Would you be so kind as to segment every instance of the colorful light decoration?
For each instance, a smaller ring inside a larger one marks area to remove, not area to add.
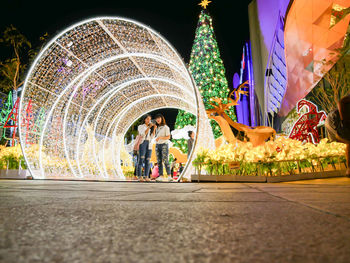
[[[99,17],[76,24],[61,33],[51,41],[37,57],[27,76],[22,93],[20,107],[20,123],[25,122],[24,117],[30,101],[35,122],[32,126],[20,125],[20,137],[22,149],[30,171],[34,178],[56,178],[96,180],[124,180],[121,166],[120,149],[124,142],[124,135],[133,122],[147,112],[164,108],[176,108],[188,111],[197,116],[197,148],[204,144],[214,147],[214,138],[198,91],[183,61],[173,47],[162,37],[147,26],[128,19],[113,17]],[[190,161],[183,175],[187,177],[193,169]]]
[[[8,117],[11,112],[13,108],[13,101],[12,92],[10,91],[7,98],[6,102],[2,103],[2,105],[0,113],[0,124],[1,134],[1,138],[7,139],[6,136],[6,129],[3,125],[8,124]]]
[[[211,2],[211,1],[206,0],[202,0],[201,3],[197,4],[203,7],[202,8],[206,9],[207,7]]]
[[[12,145],[16,144],[15,143],[16,137],[16,132],[18,125],[18,118],[19,102],[19,98],[17,98],[17,99],[10,113],[9,113],[7,118],[3,126],[4,130],[4,137],[6,133],[5,130],[7,128],[13,128],[12,137],[13,138],[7,138],[8,140],[12,140]]]
[[[298,115],[303,107],[307,107],[308,111],[300,116],[293,126],[289,138],[297,140],[304,142],[304,141],[316,144],[320,142],[320,137],[318,132],[317,127],[321,122],[326,120],[327,114],[323,111],[318,111],[317,105],[307,100],[303,99],[297,103],[297,108]]]
[[[32,131],[32,128],[34,124],[33,119],[34,121],[34,116],[32,110],[32,103],[31,98],[28,102],[27,107],[25,111],[25,115],[23,116],[23,120],[22,125],[26,127],[26,130],[27,132],[25,136],[26,140],[26,144],[30,144],[32,143],[28,140],[29,132],[30,131]]]
[[[13,105],[12,92],[10,91],[8,95],[7,99],[5,103],[3,103],[0,113],[0,126],[2,129],[2,127],[5,123],[8,117],[8,116],[12,109]]]

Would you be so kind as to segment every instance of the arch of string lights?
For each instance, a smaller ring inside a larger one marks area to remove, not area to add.
[[[214,147],[214,140],[200,95],[183,61],[173,47],[160,35],[145,25],[132,20],[115,17],[101,17],[83,21],[65,30],[47,44],[35,60],[26,78],[22,93],[19,112],[20,126],[20,141],[28,168],[34,178],[45,179],[125,180],[122,169],[123,161],[124,135],[132,124],[144,114],[153,110],[167,108],[176,108],[185,110],[197,116],[197,134],[195,148],[183,173],[186,178],[192,171],[191,160],[200,146]]]

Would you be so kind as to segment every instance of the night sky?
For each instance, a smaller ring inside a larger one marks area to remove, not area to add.
[[[50,39],[69,26],[84,19],[102,15],[130,18],[148,25],[166,38],[179,52],[187,64],[188,63],[200,11],[199,0],[153,1],[127,0],[116,0],[112,1],[100,0],[96,1],[66,0],[55,1],[21,0],[1,0],[0,29],[1,33],[7,25],[14,24],[32,43],[35,48],[39,43],[39,37],[47,32]],[[248,5],[252,0],[213,0],[208,9],[213,19],[214,29],[224,64],[226,68],[226,75],[231,89],[232,87],[232,78],[234,73],[239,71],[244,41],[249,40]],[[0,59],[8,58],[8,49],[0,47]]]

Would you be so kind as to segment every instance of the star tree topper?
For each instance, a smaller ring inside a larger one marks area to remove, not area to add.
[[[209,4],[210,3],[213,1],[203,0],[202,1],[199,5],[198,3],[198,5],[202,6],[205,10]]]

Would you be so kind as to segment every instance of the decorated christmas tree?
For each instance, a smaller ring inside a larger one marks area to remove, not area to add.
[[[194,126],[196,126],[196,118],[194,115],[183,110],[179,110],[179,112],[176,119],[175,126],[174,128],[178,130],[179,130],[189,125]],[[185,139],[175,139],[174,141],[173,139],[174,146],[180,149],[182,152],[187,153],[188,150],[187,145],[187,140]]]
[[[206,109],[214,108],[209,104],[215,102],[211,101],[216,98],[220,98],[223,99],[223,103],[227,103],[227,99],[229,92],[228,83],[225,74],[225,70],[223,62],[220,57],[220,51],[216,40],[212,23],[212,19],[206,9],[207,5],[212,1],[203,0],[200,4],[203,8],[200,14],[189,64],[189,69],[200,92]],[[196,121],[195,116],[189,113],[180,110],[175,123],[175,129],[180,129],[188,125],[195,125]],[[174,146],[180,148],[183,152],[187,152],[187,144],[184,138],[180,140],[174,140]],[[219,125],[213,120],[211,120],[211,124],[215,138],[219,138],[222,134]],[[232,120],[236,121],[236,117],[232,106],[227,113]]]

